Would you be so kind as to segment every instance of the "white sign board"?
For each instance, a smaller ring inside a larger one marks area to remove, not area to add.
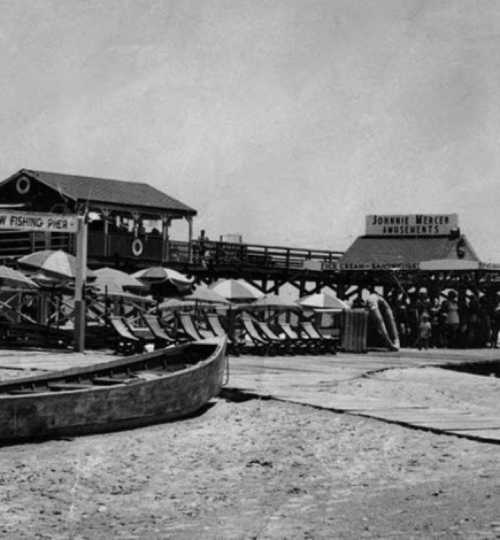
[[[30,231],[42,231],[68,233],[76,233],[78,229],[77,215],[66,215],[50,213],[21,212],[10,210],[0,210],[0,229],[10,229]]]
[[[458,228],[458,214],[414,214],[410,215],[366,215],[366,236],[440,236],[449,235],[452,230]]]

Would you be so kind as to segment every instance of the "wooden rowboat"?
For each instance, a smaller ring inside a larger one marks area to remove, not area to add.
[[[0,382],[0,444],[124,429],[182,418],[200,410],[210,399],[218,394],[222,386],[227,361],[225,339],[215,339],[190,343],[89,366],[18,379]]]

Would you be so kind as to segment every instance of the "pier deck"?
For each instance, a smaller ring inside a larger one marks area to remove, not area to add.
[[[230,387],[239,392],[288,401],[355,415],[368,417],[412,427],[490,441],[500,442],[500,379],[440,368],[444,366],[460,366],[496,362],[497,370],[500,363],[500,353],[496,350],[441,350],[425,351],[405,350],[398,353],[339,354],[335,356],[307,357],[240,357],[231,362]]]

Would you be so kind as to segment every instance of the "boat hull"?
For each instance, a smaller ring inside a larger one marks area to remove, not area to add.
[[[210,357],[182,370],[156,377],[151,380],[139,380],[129,383],[78,390],[47,392],[20,396],[8,395],[0,397],[0,444],[58,437],[102,432],[125,429],[173,420],[191,415],[202,408],[212,398],[218,395],[222,386],[227,359],[225,354],[226,344],[224,343],[216,347]]]

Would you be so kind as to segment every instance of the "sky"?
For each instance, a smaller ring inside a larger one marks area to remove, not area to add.
[[[500,54],[500,2],[493,0],[65,0],[0,0],[0,104],[0,179],[22,168],[27,168],[147,182],[197,209],[195,233],[204,228],[211,239],[227,233],[240,233],[247,242],[343,250],[363,231],[366,213],[458,213],[461,227],[483,260],[500,262]]]

